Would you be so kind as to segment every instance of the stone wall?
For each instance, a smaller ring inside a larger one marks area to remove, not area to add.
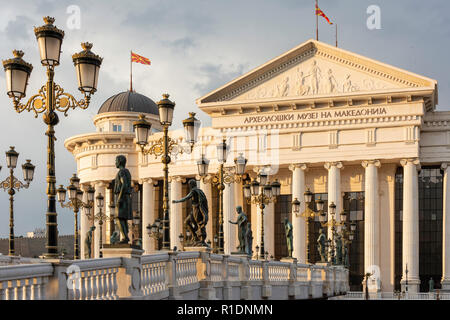
[[[19,237],[15,239],[15,251],[16,255],[24,257],[37,258],[41,255],[46,252],[45,246],[46,244],[46,237],[37,237],[33,238],[25,237]],[[74,247],[74,235],[63,235],[58,237],[58,242],[59,252],[62,253],[65,249],[65,258],[69,259],[73,259]],[[9,245],[9,239],[2,238],[0,241],[0,252],[4,255],[8,255]]]

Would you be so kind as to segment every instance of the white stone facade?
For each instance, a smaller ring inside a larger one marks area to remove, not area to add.
[[[197,100],[198,106],[212,118],[212,127],[200,129],[199,139],[192,153],[173,156],[169,169],[171,184],[170,197],[182,197],[182,181],[198,176],[196,161],[203,152],[210,161],[209,172],[217,172],[216,145],[224,136],[231,147],[226,166],[232,167],[234,158],[241,152],[248,159],[247,172],[252,178],[256,177],[255,168],[271,165],[270,178],[281,181],[281,195],[291,195],[302,202],[300,209],[304,210],[303,193],[308,187],[313,193],[327,193],[329,204],[332,200],[337,206],[337,219],[343,207],[343,193],[348,192],[364,192],[364,269],[369,270],[375,266],[379,267],[379,281],[375,291],[390,291],[394,290],[395,256],[395,174],[398,167],[403,167],[403,192],[402,285],[406,279],[405,269],[407,263],[409,291],[419,291],[419,224],[418,171],[424,165],[443,165],[444,179],[442,276],[443,286],[450,287],[450,246],[448,166],[450,162],[450,112],[435,111],[438,82],[313,40],[310,40]],[[131,125],[138,117],[138,113],[128,112],[98,114],[94,120],[97,127],[97,133],[77,135],[66,140],[65,146],[74,155],[82,185],[104,188],[116,175],[115,157],[120,154],[127,156],[127,166],[135,182],[143,185],[142,225],[143,247],[147,254],[156,249],[154,240],[147,237],[145,227],[154,221],[158,209],[155,203],[155,183],[163,178],[162,163],[153,156],[143,156],[135,143]],[[235,250],[237,243],[237,231],[226,222],[235,219],[234,207],[243,203],[241,184],[226,185],[224,192],[224,221],[225,249],[227,253]],[[302,263],[306,262],[306,225],[303,219],[292,214],[290,218],[294,227],[294,256]],[[275,205],[268,205],[264,211],[265,248],[271,255],[275,255]],[[171,207],[171,246],[180,246],[178,235],[183,229],[182,209],[181,205]],[[260,211],[252,204],[251,211],[254,247],[260,243]],[[89,221],[81,218],[81,244],[83,244]],[[183,141],[182,131],[170,131],[170,136],[182,145]],[[112,132],[111,125],[121,121],[127,130]],[[154,133],[148,141],[156,141],[161,138],[162,133]],[[147,115],[156,126],[157,116]],[[207,191],[211,201],[212,191]],[[80,256],[84,257],[84,245]],[[94,252],[98,255],[97,245]]]

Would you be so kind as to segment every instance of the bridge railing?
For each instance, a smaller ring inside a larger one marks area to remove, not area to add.
[[[147,255],[132,255],[124,256],[118,255],[99,259],[77,260],[37,260],[41,263],[10,265],[0,266],[0,300],[27,299],[96,300],[137,299],[275,299],[305,299],[331,297],[346,293],[348,286],[348,271],[341,266],[322,266],[297,263],[295,259],[290,262],[283,261],[251,260],[248,256],[222,255],[206,252],[181,252],[163,252]]]

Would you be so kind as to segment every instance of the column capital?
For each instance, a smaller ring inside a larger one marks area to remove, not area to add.
[[[404,159],[400,160],[400,164],[404,167],[409,163],[411,163],[416,166],[417,171],[418,170],[422,169],[421,168],[420,162],[418,158],[407,158],[409,159]]]
[[[441,164],[441,169],[444,170],[448,168],[446,167],[450,167],[450,163],[445,163],[447,162]]]
[[[171,182],[186,182],[186,178],[185,178],[181,176],[169,176],[168,181]]]
[[[143,184],[146,183],[150,184],[154,181],[153,180],[152,178],[143,178],[145,179],[140,179],[138,180],[139,184]]]
[[[106,187],[107,183],[106,181],[96,181],[91,184],[93,184],[95,189],[100,188]]]
[[[295,169],[299,168],[304,171],[308,171],[306,170],[308,169],[307,164],[303,163],[297,163],[293,164],[290,164],[289,166],[289,170],[291,171],[295,171]]]
[[[373,165],[378,168],[381,167],[381,164],[379,160],[364,160],[363,162],[362,160],[362,165],[365,169],[366,168],[370,165]]]
[[[338,162],[327,162],[324,164],[324,168],[328,170],[332,169],[331,168],[331,167],[335,167],[334,166],[338,168],[339,169],[343,169],[343,165],[341,161],[336,161]]]
[[[253,168],[253,172],[256,172],[254,173],[259,174],[261,172],[265,172],[269,174],[271,170],[271,165],[261,165],[257,166],[254,166]]]

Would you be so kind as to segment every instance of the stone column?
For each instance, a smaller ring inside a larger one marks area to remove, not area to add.
[[[444,171],[443,190],[443,224],[442,261],[443,270],[442,271],[442,281],[441,279],[442,290],[450,290],[450,184],[449,173],[450,167],[448,163],[443,163],[440,168]]]
[[[293,164],[288,167],[292,172],[292,202],[296,197],[300,203],[300,211],[298,216],[292,211],[293,239],[293,257],[297,259],[299,263],[306,263],[307,258],[306,255],[306,231],[307,233],[305,219],[299,215],[305,210],[304,194],[305,190],[305,171],[308,167],[304,164]]]
[[[237,247],[236,237],[237,233],[237,226],[228,222],[230,220],[235,221],[237,216],[236,215],[234,197],[234,191],[235,185],[234,183],[228,184],[225,183],[225,188],[223,191],[223,219],[224,241],[224,253],[229,254],[237,251],[236,247]]]
[[[213,227],[213,220],[216,216],[215,214],[213,218],[213,212],[212,207],[213,203],[212,196],[212,187],[210,183],[205,183],[201,178],[200,181],[200,189],[204,192],[207,199],[208,205],[208,221],[206,226],[206,230],[207,234],[206,243],[209,239],[211,242],[212,246],[214,245],[213,238],[214,240]]]
[[[94,232],[94,242],[93,257],[95,258],[99,258],[100,256],[100,225],[98,220],[94,220],[94,224],[96,228]],[[98,214],[100,212],[100,208],[98,207],[96,197],[101,193],[105,198],[105,183],[103,182],[98,182],[95,184],[94,207],[94,216]],[[103,221],[102,232],[102,242],[105,243],[105,237],[106,221]],[[102,209],[101,209],[103,213],[105,213],[105,209],[104,205]]]
[[[333,201],[336,206],[336,212],[335,219],[340,222],[340,213],[342,210],[342,203],[341,186],[340,171],[343,167],[342,162],[327,162],[324,166],[328,171],[328,205],[330,205]],[[328,232],[328,236],[331,240],[332,236],[331,231],[331,227],[329,227]],[[328,208],[326,208],[326,209],[328,213]]]
[[[365,169],[365,200],[364,239],[364,267],[365,273],[369,272],[374,274],[372,278],[377,277],[369,287],[369,291],[373,291],[378,292],[381,288],[377,285],[381,282],[379,269],[380,263],[380,245],[379,224],[380,220],[379,213],[379,201],[378,178],[378,169],[381,165],[379,160],[370,160],[368,161],[363,161],[362,165]],[[363,285],[366,283],[363,280]]]
[[[89,218],[85,213],[85,209],[80,209],[79,215],[80,235],[79,247],[80,251],[80,259],[85,259],[85,256],[86,252],[84,242],[85,244],[86,235],[93,222]],[[82,190],[84,191],[83,198],[83,202],[87,203],[87,195],[86,191],[88,190],[89,186],[89,184],[85,184],[87,185],[82,185]],[[93,208],[92,210],[91,208],[91,214],[92,212]]]
[[[155,220],[154,199],[154,188],[153,183],[151,178],[142,181],[143,188],[142,195],[142,236],[143,240],[142,243],[144,254],[150,254],[155,248],[155,239],[149,236],[147,232],[147,226],[153,224]]]
[[[402,278],[401,282],[403,290],[405,288],[406,280],[406,275],[405,271],[407,266],[408,272],[408,292],[418,292],[420,284],[419,271],[419,210],[418,187],[418,170],[420,170],[420,163],[418,159],[404,159],[400,162],[404,170],[403,177],[403,224],[402,259]]]
[[[273,202],[265,206],[264,213],[264,235],[265,249],[268,253],[268,255],[269,259],[271,255],[275,257],[275,205]]]
[[[179,203],[173,204],[171,200],[178,200],[183,197],[182,192],[182,182],[183,178],[179,176],[173,176],[169,178],[170,182],[170,218],[170,250],[175,246],[179,249],[181,249],[181,244],[179,238],[179,234],[183,232],[183,220],[182,209],[183,203]]]

